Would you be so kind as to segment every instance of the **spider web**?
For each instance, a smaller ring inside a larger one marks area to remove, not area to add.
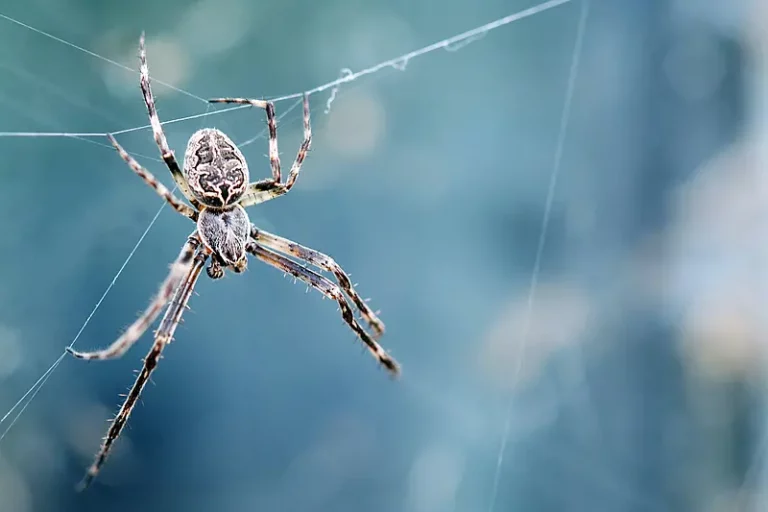
[[[320,107],[326,115],[330,112],[338,95],[344,92],[346,85],[386,69],[404,71],[414,59],[439,50],[453,52],[481,39],[491,32],[513,23],[568,3],[579,3],[581,7],[555,148],[538,236],[533,267],[530,273],[525,318],[517,347],[516,365],[512,379],[515,385],[520,378],[536,296],[556,188],[560,173],[576,79],[578,74],[580,54],[589,10],[589,0],[551,0],[522,10],[453,36],[358,71],[344,69],[337,79],[305,90],[269,98],[274,102],[290,102],[289,107],[280,113],[279,119],[285,118],[301,104],[301,95],[310,94],[314,112],[318,108],[317,95],[328,92]],[[103,141],[109,134],[117,136],[148,130],[150,125],[145,124],[133,127],[91,132],[36,131],[0,132],[0,138],[70,138],[112,149]],[[46,384],[66,356],[63,352],[0,419],[0,442],[4,439]],[[75,345],[156,223],[166,206],[165,202],[160,206],[69,344],[69,349]],[[505,414],[506,420],[497,454],[488,510],[492,512],[496,509],[499,481],[510,432],[512,409],[510,401]],[[120,63],[4,14],[0,13],[2,19],[116,67],[135,71]],[[213,110],[207,105],[206,111],[161,121],[166,125],[218,116],[249,108],[249,106],[238,106]],[[207,104],[205,99],[190,92],[153,78],[154,87],[165,87],[179,94]],[[265,137],[265,128],[254,136],[238,143],[240,147],[245,147]],[[160,162],[156,157],[131,152],[135,156]]]

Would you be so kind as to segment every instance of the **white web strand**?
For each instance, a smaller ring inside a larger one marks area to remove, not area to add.
[[[530,8],[511,14],[470,30],[354,73],[343,73],[338,79],[308,90],[274,98],[273,102],[301,98],[305,93],[309,95],[330,89],[338,91],[339,86],[389,67],[402,71],[412,59],[440,49],[455,51],[481,38],[491,31],[501,27],[573,1],[574,0],[550,0]],[[0,420],[1,426],[23,402],[23,407],[0,436],[1,441],[44,385],[66,355],[64,352]],[[110,132],[0,132],[0,137],[61,137],[81,139],[106,137],[110,133],[115,136],[151,128],[150,123],[142,126]],[[69,346],[73,346],[123,271],[165,207],[165,202],[158,211],[140,238]],[[99,59],[122,68],[131,69],[119,63],[2,14],[2,18]],[[161,125],[166,125],[225,113],[250,107],[250,105],[239,106],[201,113],[164,121]],[[205,101],[192,93],[164,84],[181,93]],[[247,145],[264,135],[263,130],[259,135],[242,144]],[[281,117],[285,115],[298,105],[300,101],[283,113]],[[551,205],[551,198],[548,198],[547,213]],[[330,100],[326,105],[327,110],[330,106]]]
[[[137,70],[98,54],[87,49],[65,40],[37,28],[31,26],[1,13],[0,18],[4,19],[36,33],[75,49],[100,60],[134,73],[138,73]],[[175,91],[203,102],[206,102],[206,100],[194,94],[157,79],[153,78],[153,81]]]
[[[282,96],[271,100],[276,102],[300,97],[305,93],[309,95],[337,87],[342,84],[354,81],[363,76],[377,72],[390,66],[400,70],[404,70],[408,63],[415,58],[439,49],[445,49],[452,51],[458,50],[457,44],[462,43],[462,47],[495,29],[567,3],[573,0],[551,0],[507,16],[452,37],[432,44],[395,58],[385,61],[361,71],[349,74],[345,73],[336,80],[303,92]]]
[[[106,137],[108,132],[85,132],[81,133],[75,132],[0,132],[0,137],[38,137],[42,138],[51,137],[84,138],[93,137]]]
[[[524,356],[529,334],[531,321],[540,272],[542,256],[544,251],[556,186],[560,174],[562,158],[568,127],[576,80],[579,67],[585,29],[589,11],[590,0],[581,0],[581,9],[571,62],[564,103],[561,117],[551,173],[545,203],[545,207],[531,276],[524,320],[520,343],[516,356],[516,364],[513,376],[513,387],[506,410],[506,418],[498,453],[488,512],[494,512],[502,467],[511,427],[511,419],[514,402],[514,392],[521,374]]]
[[[99,308],[153,226],[168,203],[164,201],[134,246],[92,310],[67,348],[72,348],[78,340],[96,312]],[[0,440],[3,439],[26,409],[45,384],[49,377],[67,354],[65,350],[49,368],[15,404],[0,420],[0,426],[12,414],[15,409],[19,407],[32,392],[32,395],[6,428],[0,435]],[[172,189],[175,193],[176,188]]]
[[[413,59],[440,49],[454,52],[481,38],[490,32],[501,27],[574,1],[575,0],[550,0],[527,9],[509,15],[449,38],[437,42],[354,73],[344,73],[337,79],[308,90],[277,97],[270,99],[275,103],[282,101],[299,98],[306,94],[310,95],[339,87],[343,84],[355,81],[364,76],[372,74],[388,67],[404,71],[406,65]],[[59,132],[0,132],[0,137],[71,137],[75,136],[86,137],[104,137],[109,133],[117,135],[148,129],[152,126],[148,124],[141,126],[110,132],[75,133]],[[208,115],[217,115],[250,107],[250,105],[239,105],[234,107],[226,108],[208,113],[201,113],[161,122],[161,125],[165,125],[199,118]],[[91,55],[96,55],[91,52],[66,42],[63,43],[77,48]],[[122,67],[124,66],[103,57],[97,57]],[[34,28],[35,32],[42,32]]]
[[[326,108],[324,112],[325,114],[329,114],[331,109],[332,104],[336,97],[340,86],[338,84],[332,88],[330,95],[327,100],[326,104]],[[340,78],[345,78],[353,75],[354,74],[351,69],[347,68],[343,68],[340,74]]]

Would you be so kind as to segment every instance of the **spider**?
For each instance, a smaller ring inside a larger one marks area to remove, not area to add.
[[[239,98],[209,99],[211,103],[248,104],[266,111],[269,136],[269,155],[272,177],[249,184],[249,170],[243,154],[230,138],[218,129],[206,128],[197,131],[189,138],[184,157],[184,167],[180,168],[168,144],[159,119],[151,89],[143,33],[139,41],[140,84],[155,139],[163,160],[188,204],[179,199],[125,151],[111,134],[109,139],[121,157],[133,171],[169,203],[174,210],[196,223],[196,228],[189,236],[158,292],[148,307],[120,337],[106,348],[91,352],[67,351],[76,358],[88,360],[105,360],[121,357],[136,342],[154,321],[164,306],[168,305],[142,368],[109,429],[99,451],[79,487],[83,491],[96,477],[125,425],[165,346],[170,343],[202,269],[210,258],[206,271],[211,279],[222,278],[226,269],[239,274],[247,269],[247,253],[306,284],[338,303],[342,317],[382,366],[395,376],[399,374],[399,365],[376,341],[386,330],[382,322],[355,290],[348,276],[336,262],[326,255],[260,229],[250,223],[245,208],[282,196],[292,189],[311,144],[310,110],[307,93],[303,97],[303,119],[304,137],[286,181],[282,182],[274,104],[268,101]],[[286,257],[290,256],[334,275],[337,283]],[[354,318],[354,307],[374,332],[370,335]]]

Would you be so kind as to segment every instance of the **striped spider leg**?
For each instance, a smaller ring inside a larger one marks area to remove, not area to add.
[[[251,224],[251,237],[261,245],[283,254],[290,255],[309,264],[330,272],[336,277],[339,287],[350,297],[364,319],[374,332],[374,338],[378,340],[385,333],[385,325],[371,309],[354,288],[349,277],[339,265],[329,256],[286,239],[259,229]]]
[[[160,121],[157,112],[153,95],[151,91],[150,79],[146,54],[145,41],[145,35],[143,32],[140,38],[139,47],[140,69],[140,84],[144,100],[147,110],[155,141],[160,151],[161,156],[177,185],[184,195],[198,211],[201,207],[201,203],[191,189],[172,151],[169,146]]]
[[[144,364],[119,411],[112,422],[105,438],[95,458],[78,487],[81,491],[86,489],[97,475],[108,456],[115,442],[124,428],[131,413],[152,373],[159,361],[162,352],[166,345],[170,343],[193,291],[195,285],[210,252],[204,249],[198,250],[181,283],[176,289],[155,336],[153,345],[144,360]]]
[[[298,177],[302,165],[311,146],[312,137],[310,119],[310,113],[308,95],[303,94],[303,140],[291,168],[286,183],[281,182],[281,167],[278,149],[276,120],[274,104],[269,101],[241,98],[219,98],[209,99],[210,103],[224,103],[249,104],[257,108],[263,108],[266,112],[269,136],[269,156],[272,172],[272,178],[251,183],[240,201],[242,207],[249,207],[275,198],[285,194],[292,188]]]
[[[108,134],[108,138],[121,157],[135,173],[167,201],[174,210],[194,221],[198,219],[198,212],[177,198],[145,168],[143,167],[131,156],[124,149],[111,134]]]
[[[188,238],[175,262],[171,265],[171,269],[168,276],[162,284],[158,293],[143,314],[114,342],[107,348],[91,352],[80,352],[68,347],[67,351],[76,358],[90,360],[102,360],[119,358],[129,350],[155,320],[165,305],[185,278],[191,268],[194,256],[200,244],[200,238],[196,230]]]
[[[338,303],[343,319],[357,335],[376,359],[383,366],[394,376],[398,376],[400,371],[399,365],[356,321],[349,303],[339,287],[324,277],[269,249],[252,240],[246,244],[246,250],[259,260],[272,266],[301,280],[327,297]]]

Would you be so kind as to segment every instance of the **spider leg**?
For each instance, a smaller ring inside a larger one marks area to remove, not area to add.
[[[198,212],[177,198],[147,170],[140,165],[133,157],[129,155],[111,134],[108,134],[108,138],[121,157],[138,176],[140,177],[162,197],[179,213],[195,221],[197,220]]]
[[[160,121],[157,112],[153,95],[151,90],[150,79],[146,55],[145,40],[145,36],[143,32],[140,38],[139,50],[140,58],[140,84],[154,136],[155,141],[160,151],[161,157],[169,169],[174,180],[183,194],[196,209],[200,210],[202,205],[194,196],[188,186],[181,169],[178,164],[172,151],[169,146]]]
[[[269,156],[272,173],[272,182],[276,184],[281,184],[281,167],[278,148],[275,109],[274,104],[269,101],[244,98],[213,98],[208,100],[211,103],[229,103],[250,105],[254,107],[264,109],[266,113],[269,135]]]
[[[303,96],[303,139],[291,168],[285,187],[286,192],[292,188],[297,178],[302,165],[311,146],[312,138],[310,118],[309,98],[306,92]]]
[[[348,276],[341,267],[329,256],[286,239],[259,229],[252,224],[250,236],[260,244],[268,248],[284,254],[293,256],[309,264],[334,274],[339,285],[357,307],[361,315],[370,326],[375,333],[374,338],[378,339],[384,334],[385,325],[371,309],[354,288]]]
[[[176,260],[171,266],[170,273],[162,284],[159,292],[142,315],[114,342],[107,348],[91,352],[78,352],[68,346],[66,350],[76,358],[90,360],[96,359],[101,360],[117,358],[122,356],[141,336],[152,323],[187,274],[191,266],[194,255],[200,243],[196,230],[189,237]]]
[[[266,179],[251,183],[248,187],[238,203],[245,208],[268,201],[286,194],[288,190],[284,184],[280,183],[276,183],[271,179]]]
[[[302,165],[311,146],[312,137],[308,94],[303,96],[303,117],[304,137],[291,168],[286,182],[282,184],[277,139],[277,133],[275,113],[273,103],[266,101],[241,98],[218,98],[209,100],[210,102],[248,104],[266,109],[269,133],[269,153],[272,170],[272,178],[251,183],[239,203],[244,207],[249,207],[275,198],[285,194],[293,187],[297,179]]]
[[[394,376],[399,375],[400,369],[398,364],[356,321],[349,303],[339,287],[324,277],[306,268],[287,258],[264,247],[253,241],[249,241],[246,246],[247,251],[260,260],[303,281],[320,292],[338,303],[344,320],[363,342],[376,359]]]
[[[144,360],[144,365],[113,422],[110,427],[98,453],[79,486],[79,490],[85,490],[97,475],[107,458],[114,443],[123,429],[145,385],[156,366],[166,345],[171,342],[173,335],[191,295],[197,280],[208,256],[207,251],[199,251],[169,305],[156,334],[154,343]]]

